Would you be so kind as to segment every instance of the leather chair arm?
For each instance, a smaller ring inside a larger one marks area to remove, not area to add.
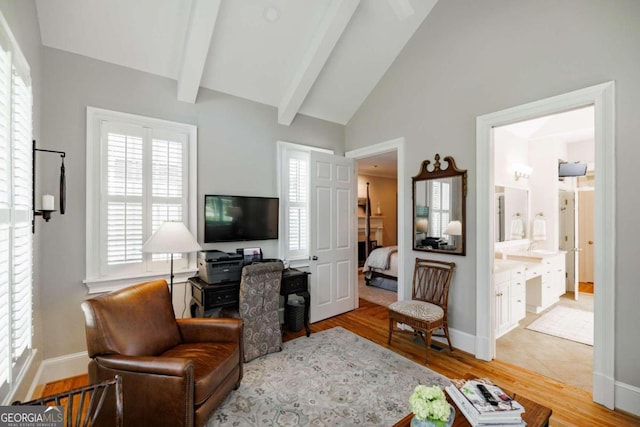
[[[194,366],[192,361],[188,359],[163,357],[135,356],[115,355],[96,356],[95,362],[102,367],[111,370],[126,372],[179,377],[193,377]]]
[[[177,319],[177,323],[184,343],[205,342],[241,342],[243,324],[241,319],[229,318],[185,318],[183,319]]]

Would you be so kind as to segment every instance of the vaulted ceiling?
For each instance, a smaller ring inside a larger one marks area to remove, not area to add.
[[[376,85],[438,0],[36,0],[43,45],[177,80],[176,98],[185,102],[197,102],[198,88],[203,87],[277,107],[279,124],[289,125],[298,113],[345,125]]]

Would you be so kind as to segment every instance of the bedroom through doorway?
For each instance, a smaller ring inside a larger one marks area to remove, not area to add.
[[[383,153],[356,159],[358,179],[358,204],[357,208],[358,224],[358,279],[359,297],[377,304],[387,306],[391,303],[398,300],[397,292],[398,260],[397,254],[398,234],[398,200],[397,185],[398,179],[397,160],[397,149]],[[367,250],[367,240],[369,241],[369,250]],[[367,239],[367,229],[369,234]]]

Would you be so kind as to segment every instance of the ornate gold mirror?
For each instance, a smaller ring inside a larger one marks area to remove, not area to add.
[[[412,178],[413,183],[412,192],[414,210],[413,215],[413,250],[444,253],[455,255],[466,255],[466,211],[467,171],[458,169],[453,158],[449,156],[445,157],[443,161],[447,163],[447,168],[443,170],[440,160],[440,156],[436,153],[433,167],[429,167],[430,161],[426,160],[422,163],[420,173]]]

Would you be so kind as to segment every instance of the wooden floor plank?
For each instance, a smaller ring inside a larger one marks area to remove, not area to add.
[[[459,350],[450,353],[445,345],[445,351],[431,351],[429,368],[450,378],[459,378],[469,374],[479,377],[489,377],[496,383],[516,393],[539,403],[552,409],[551,426],[589,426],[593,425],[617,427],[626,426],[640,426],[640,418],[620,411],[611,411],[600,405],[593,403],[591,393],[499,360],[488,362],[478,360],[472,355]],[[391,347],[387,345],[388,316],[387,308],[360,299],[360,307],[352,311],[311,325],[312,333],[340,326],[384,347],[388,348],[420,364],[424,364],[424,345],[404,334],[394,334]],[[47,384],[42,395],[47,395],[68,389],[85,385],[89,379],[84,375]],[[303,328],[300,332],[285,332],[283,339],[287,341],[305,335]]]

